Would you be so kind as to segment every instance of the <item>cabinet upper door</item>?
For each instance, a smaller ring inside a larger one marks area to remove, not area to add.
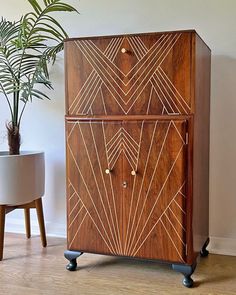
[[[182,120],[172,120],[167,121],[147,121],[139,122],[129,121],[124,124],[124,128],[130,136],[127,140],[127,151],[128,157],[123,160],[123,178],[127,183],[127,187],[123,191],[123,221],[124,243],[123,247],[124,255],[152,259],[161,259],[180,262],[185,262],[186,254],[186,194],[187,160],[186,129],[186,121]]]
[[[69,40],[65,43],[66,81],[67,115],[83,114],[106,115],[120,115],[151,114],[155,115],[168,114],[186,114],[191,113],[190,85],[191,51],[191,32],[173,32],[169,33],[160,33],[120,36],[85,38]]]

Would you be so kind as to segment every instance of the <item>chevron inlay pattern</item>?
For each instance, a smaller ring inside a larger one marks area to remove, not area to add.
[[[74,42],[74,46],[84,65],[86,65],[90,70],[89,74],[85,76],[78,92],[74,97],[70,97],[69,110],[70,114],[106,114],[109,107],[113,104],[112,111],[115,114],[134,114],[137,104],[141,103],[142,108],[137,110],[139,114],[149,114],[151,103],[155,114],[188,114],[190,111],[189,97],[182,97],[180,89],[176,88],[174,79],[166,72],[164,64],[171,56],[172,50],[177,43],[181,41],[181,33],[173,33],[171,34],[162,34],[150,44],[140,36],[118,37],[111,38],[106,41],[106,46],[101,47],[96,41],[82,39]],[[123,47],[128,49],[131,54],[122,55],[121,50]],[[131,64],[131,67],[123,67],[123,59],[129,60],[125,64]],[[85,75],[83,72],[75,72],[72,74],[78,76]]]
[[[164,243],[169,250],[167,260],[185,262],[185,249],[186,245],[185,228],[186,177],[184,170],[185,144],[185,120],[180,121],[156,121],[152,122],[144,121],[127,123],[102,121],[96,122],[67,122],[67,151],[69,172],[68,195],[68,223],[69,233],[68,240],[70,249],[85,250],[89,252],[106,253],[158,259],[162,259],[163,251],[158,251]],[[121,186],[125,176],[117,170],[121,159],[125,170],[137,169],[137,175],[129,177],[127,190]],[[105,174],[105,168],[116,169],[116,173]],[[147,254],[145,248],[152,248],[154,252]],[[125,194],[125,199],[121,196]]]
[[[123,152],[125,156],[133,170],[136,170],[138,158],[138,153],[139,145],[122,126],[107,144],[106,142],[106,147],[108,159],[108,167],[112,170],[116,163],[121,153]]]

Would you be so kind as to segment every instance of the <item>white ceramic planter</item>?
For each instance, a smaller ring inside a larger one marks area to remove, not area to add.
[[[24,151],[19,155],[10,155],[6,152],[0,152],[0,204],[11,205],[18,205],[28,203],[43,196],[45,188],[45,167],[44,152],[30,152]]]

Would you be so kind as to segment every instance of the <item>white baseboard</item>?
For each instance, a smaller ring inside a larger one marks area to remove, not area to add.
[[[65,224],[61,224],[49,222],[45,222],[46,231],[46,235],[48,236],[52,236],[66,238],[66,226]],[[7,218],[7,221],[5,226],[5,230],[6,232],[17,233],[24,233],[25,235],[25,225],[24,220],[15,218]],[[31,231],[32,235],[39,235],[39,229],[38,222],[35,220],[31,220]]]
[[[210,237],[210,243],[208,248],[210,252],[210,253],[215,254],[228,255],[232,256],[236,256],[236,239],[228,238],[214,237]]]

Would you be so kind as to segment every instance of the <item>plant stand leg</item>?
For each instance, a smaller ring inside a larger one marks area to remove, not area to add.
[[[48,246],[47,245],[46,235],[45,230],[44,217],[43,213],[42,200],[40,197],[39,199],[35,200],[35,205],[37,213],[38,220],[40,231],[41,239],[43,248],[44,247]]]
[[[208,238],[204,244],[200,252],[200,256],[203,257],[207,257],[209,253],[210,252],[206,249],[209,243],[210,239]]]
[[[176,264],[172,264],[172,269],[183,274],[184,275],[183,284],[184,286],[189,288],[193,286],[193,281],[191,277],[195,269],[197,264],[195,263],[192,265]]]
[[[83,252],[71,251],[68,250],[64,252],[64,257],[68,260],[70,261],[68,265],[66,267],[67,270],[71,271],[75,271],[77,267],[77,264],[76,259],[83,254]]]
[[[30,208],[25,208],[24,210],[25,220],[26,236],[28,239],[31,237],[31,233],[30,218]]]
[[[4,240],[5,223],[5,219],[6,211],[5,205],[0,205],[0,261],[2,261],[3,257]]]

